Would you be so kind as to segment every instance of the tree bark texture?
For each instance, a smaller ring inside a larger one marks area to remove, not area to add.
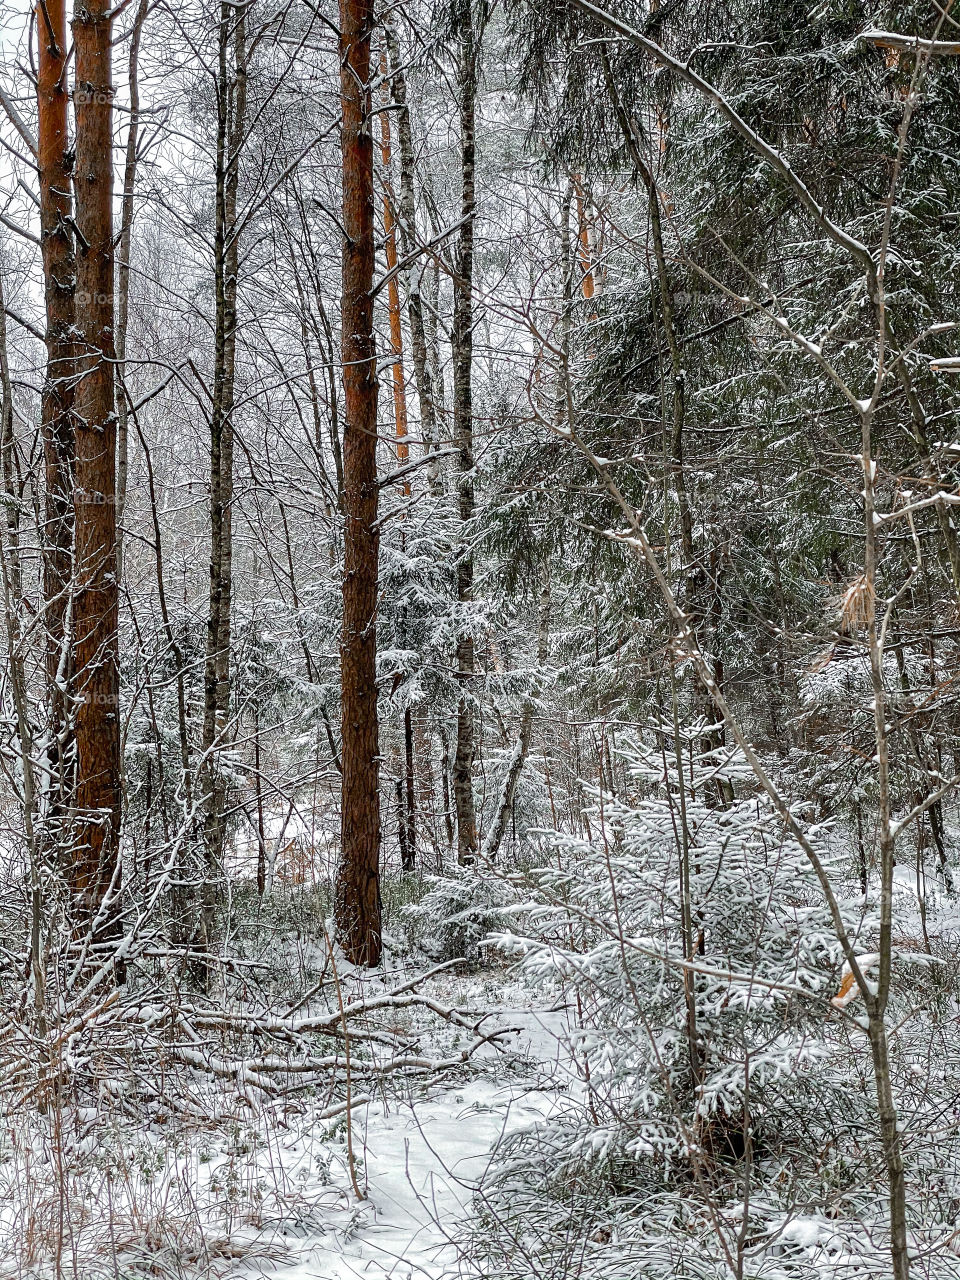
[[[76,66],[75,109],[76,131],[76,219],[78,234],[76,317],[79,347],[75,403],[76,445],[74,496],[75,547],[74,626],[74,662],[77,685],[76,738],[77,766],[76,806],[77,817],[72,879],[80,908],[92,912],[100,906],[118,871],[121,809],[118,635],[118,588],[116,568],[116,431],[114,360],[114,274],[111,51],[112,14],[105,0],[77,3],[73,20]]]
[[[65,0],[47,0],[35,10],[38,51],[38,156],[41,241],[44,279],[46,368],[40,404],[45,480],[42,538],[45,656],[50,820],[55,825],[72,802],[75,756],[70,699],[73,661],[70,639],[70,596],[73,562],[73,473],[75,442],[73,410],[76,350],[75,323],[76,264],[71,223],[73,212],[73,158],[69,144],[67,70],[68,43]]]
[[[403,258],[409,259],[416,250],[418,242],[416,217],[415,162],[412,131],[405,76],[402,69],[400,51],[394,27],[388,20],[385,24],[385,36],[389,58],[391,93],[396,112],[400,175],[397,225]],[[434,384],[430,363],[421,285],[424,261],[417,259],[406,271],[408,320],[410,329],[411,352],[424,450],[429,453],[437,449],[437,422]],[[442,482],[438,460],[428,464],[428,481],[434,497],[442,494]]]
[[[391,364],[397,461],[401,469],[410,459],[406,388],[403,358],[403,335],[398,264],[398,230],[394,210],[395,195],[390,176],[392,145],[389,115],[385,110],[380,113],[381,133],[381,153],[385,187],[383,204],[386,266],[389,274],[388,299],[390,337],[393,360]],[[404,778],[400,789],[398,830],[402,871],[407,872],[414,870],[416,860],[416,812],[414,778],[412,714],[408,706],[404,712]],[[389,69],[386,47],[381,54],[381,72],[388,81]],[[402,495],[408,499],[412,492],[409,476],[402,480]],[[404,625],[402,616],[398,624],[400,643],[405,644]]]
[[[342,322],[344,518],[343,620],[341,645],[342,749],[341,857],[337,877],[335,911],[337,937],[350,963],[373,968],[381,958],[379,755],[376,674],[376,622],[378,563],[377,403],[378,391],[372,293],[375,259],[374,232],[374,183],[370,80],[373,7],[369,0],[340,0],[342,201],[343,241],[341,317]]]
[[[461,611],[460,632],[456,649],[456,668],[461,690],[457,713],[457,734],[453,773],[454,800],[457,822],[458,861],[463,864],[474,862],[478,849],[477,819],[472,779],[476,733],[472,684],[475,673],[475,648],[469,611],[474,598],[474,562],[469,540],[475,509],[472,379],[473,353],[473,288],[475,200],[475,136],[477,69],[476,45],[470,0],[463,0],[458,11],[459,68],[458,80],[461,131],[462,219],[458,236],[452,334],[453,376],[453,426],[458,459],[459,511],[462,541],[457,567],[457,595]]]
[[[219,765],[219,752],[228,734],[231,684],[230,656],[233,561],[232,528],[234,425],[239,234],[237,215],[240,160],[245,126],[247,89],[247,43],[244,11],[224,2],[221,6],[218,39],[216,194],[214,249],[214,363],[210,429],[210,580],[204,672],[204,710],[202,736],[203,829],[204,863],[199,943],[208,953],[213,944],[214,920],[219,893],[225,838],[226,783]]]

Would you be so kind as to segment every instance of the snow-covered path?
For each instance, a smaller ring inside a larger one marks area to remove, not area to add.
[[[297,1263],[274,1272],[279,1280],[437,1280],[453,1272],[473,1193],[487,1168],[491,1148],[504,1133],[520,1130],[539,1121],[557,1105],[563,1070],[557,1056],[557,1043],[549,1033],[555,1014],[505,1014],[513,1024],[524,1023],[523,1044],[540,1063],[540,1087],[531,1089],[530,1082],[477,1079],[414,1104],[374,1103],[354,1112],[355,1150],[363,1149],[360,1180],[368,1199],[331,1216],[331,1229],[321,1238],[307,1241]],[[338,1170],[338,1184],[346,1170]]]

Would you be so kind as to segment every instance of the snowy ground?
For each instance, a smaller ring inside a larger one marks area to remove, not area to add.
[[[320,1110],[329,1100],[291,1097],[261,1113],[235,1106],[220,1123],[175,1129],[162,1117],[134,1126],[109,1100],[69,1113],[69,1125],[46,1114],[18,1127],[0,1126],[0,1280],[70,1276],[76,1280],[117,1280],[124,1275],[205,1276],[219,1280],[250,1280],[259,1276],[288,1280],[434,1280],[454,1275],[474,1196],[498,1139],[547,1117],[575,1088],[561,1044],[565,1013],[530,1011],[530,991],[496,971],[461,975],[448,971],[425,980],[424,987],[442,1003],[492,1012],[483,1029],[515,1028],[503,1052],[486,1045],[467,1067],[430,1081],[411,1083],[406,1094],[396,1078],[376,1100],[354,1108],[351,1131],[359,1198],[352,1187],[345,1116],[324,1121]],[[437,1022],[438,1046],[449,1052],[451,1029]],[[64,1258],[62,1272],[51,1260]]]
[[[531,1074],[508,1079],[486,1076],[436,1093],[424,1102],[370,1104],[354,1113],[354,1143],[363,1147],[361,1183],[367,1194],[363,1204],[347,1203],[340,1212],[328,1215],[329,1229],[318,1237],[303,1239],[296,1262],[272,1272],[280,1280],[414,1280],[447,1276],[455,1271],[458,1239],[462,1237],[473,1194],[486,1169],[492,1147],[502,1135],[532,1125],[550,1113],[570,1084],[555,1034],[562,1029],[562,1014],[503,1010],[502,1024],[522,1027],[516,1043],[529,1057]],[[330,1173],[346,1193],[349,1181],[345,1163],[340,1159]]]

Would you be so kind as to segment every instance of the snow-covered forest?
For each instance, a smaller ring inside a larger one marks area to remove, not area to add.
[[[815,0],[73,0],[0,0],[0,867],[0,1279],[69,1280],[960,1280],[960,18],[951,1]]]

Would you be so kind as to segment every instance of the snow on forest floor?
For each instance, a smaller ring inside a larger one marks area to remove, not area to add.
[[[344,1145],[338,1146],[330,1165],[326,1187],[317,1187],[318,1195],[340,1189],[342,1209],[323,1212],[323,1229],[294,1243],[284,1228],[285,1244],[296,1260],[269,1271],[278,1280],[433,1280],[455,1273],[458,1251],[471,1211],[471,1200],[484,1175],[493,1148],[502,1136],[522,1130],[549,1115],[573,1086],[561,1048],[564,1013],[500,1007],[495,1018],[497,1025],[520,1028],[513,1040],[509,1071],[494,1064],[492,1051],[485,1053],[482,1073],[450,1087],[437,1086],[425,1099],[376,1101],[353,1111],[353,1139],[360,1185],[367,1197],[359,1204],[352,1193]],[[302,1137],[289,1143],[286,1157],[295,1163],[300,1154],[323,1149]],[[310,1185],[303,1185],[304,1197],[309,1200]]]
[[[510,1028],[497,1048],[487,1043],[466,1065],[427,1080],[388,1079],[381,1093],[353,1109],[350,1129],[359,1199],[351,1178],[346,1117],[322,1118],[330,1099],[291,1095],[284,1104],[255,1113],[227,1106],[216,1123],[175,1125],[159,1113],[136,1124],[105,1095],[98,1104],[0,1125],[0,1279],[116,1280],[125,1275],[198,1276],[228,1280],[387,1280],[437,1280],[457,1274],[459,1246],[469,1231],[473,1199],[498,1140],[548,1117],[577,1091],[563,1046],[566,1012],[531,1009],[532,992],[499,969],[469,973],[439,972],[424,979],[420,988],[440,1003],[481,1014],[484,1033]],[[438,1019],[423,1048],[456,1059],[464,1032]],[[398,972],[359,980],[373,989],[396,978]]]

